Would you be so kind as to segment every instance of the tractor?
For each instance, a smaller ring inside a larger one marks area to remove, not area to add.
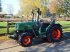
[[[63,27],[59,24],[55,23],[55,20],[51,20],[50,24],[49,22],[45,22],[42,20],[40,20],[40,17],[41,13],[40,8],[36,8],[38,9],[35,9],[37,12],[38,16],[36,20],[34,18],[34,10],[33,11],[32,9],[32,14],[33,16],[31,21],[23,22],[17,22],[15,25],[16,30],[15,33],[14,37],[17,38],[18,41],[20,45],[26,47],[32,44],[33,39],[40,38],[45,38],[43,37],[47,38],[44,40],[47,40],[53,43],[54,42],[59,42],[61,40],[62,36],[62,28],[60,27]]]

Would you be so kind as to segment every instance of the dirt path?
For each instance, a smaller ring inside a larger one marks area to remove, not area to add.
[[[70,52],[70,38],[66,38],[67,39],[65,39],[62,41],[58,43],[52,43],[44,42],[40,39],[37,39],[35,42],[34,40],[34,44],[30,47],[22,47],[14,40],[9,40],[4,42],[0,44],[0,52]],[[69,32],[68,36],[69,34],[69,37],[70,37],[69,33],[70,34]]]

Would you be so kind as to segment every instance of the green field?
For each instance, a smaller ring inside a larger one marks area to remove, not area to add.
[[[7,28],[0,28],[0,34],[8,33],[7,32]],[[2,27],[3,25],[3,27],[7,26],[7,22],[0,22],[0,26]],[[8,29],[10,30],[9,31],[10,33],[14,31],[16,29],[13,27]],[[13,26],[12,24],[11,26]]]
[[[0,26],[7,26],[7,22],[0,22]]]
[[[60,21],[56,23],[60,23],[62,26],[63,31],[66,32],[70,32],[70,21]]]
[[[0,34],[8,33],[7,32],[7,28],[1,28],[0,30]],[[9,28],[9,31],[10,33],[14,31],[16,29],[14,28]]]
[[[62,26],[63,32],[70,32],[70,21],[59,21],[55,23],[60,23]],[[7,33],[7,29],[5,28],[0,28],[0,34]],[[7,26],[7,23],[5,22],[0,22],[0,26]],[[9,28],[10,32],[10,33],[14,31],[15,29],[15,27],[11,28]]]

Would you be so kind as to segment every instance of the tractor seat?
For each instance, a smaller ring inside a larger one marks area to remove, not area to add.
[[[42,18],[40,21],[42,25],[41,26],[41,32],[45,32],[47,27],[51,24],[51,19],[47,18]]]
[[[41,32],[45,32],[47,27],[51,24],[48,23],[42,23],[41,30]]]
[[[49,24],[51,23],[51,19],[47,18],[44,18],[40,20],[42,24],[43,23],[48,23],[46,24],[50,23]]]

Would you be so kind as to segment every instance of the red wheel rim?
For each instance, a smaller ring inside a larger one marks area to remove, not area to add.
[[[28,45],[30,42],[30,36],[24,36],[22,39],[22,43],[26,45]]]
[[[61,34],[60,30],[58,29],[53,29],[52,31],[52,35],[55,40],[59,39]]]

